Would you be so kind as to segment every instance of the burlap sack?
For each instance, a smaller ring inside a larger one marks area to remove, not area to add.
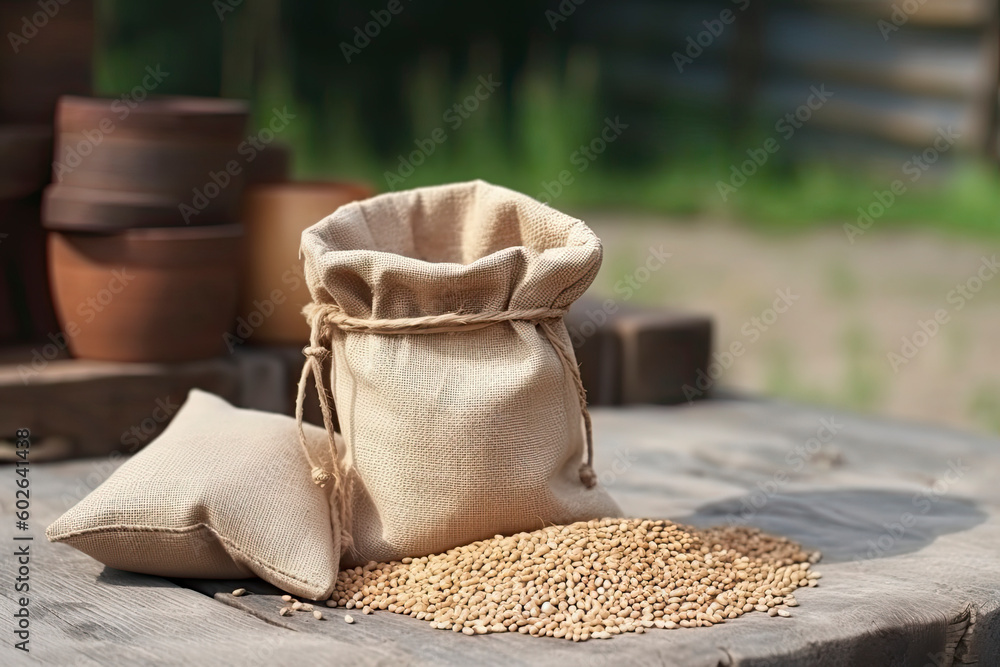
[[[574,354],[562,317],[569,305],[588,288],[599,268],[603,248],[586,224],[505,188],[477,181],[388,194],[345,206],[303,233],[301,249],[313,302],[306,310],[313,332],[299,394],[311,373],[324,380],[323,362],[330,360],[330,387],[347,450],[313,458],[315,481],[330,488],[345,537],[345,565],[429,554],[491,536],[620,514],[618,507],[598,485],[590,463],[590,429]]]
[[[333,532],[328,499],[308,478],[308,466],[296,437],[296,423],[286,416],[234,408],[220,398],[195,389],[163,434],[114,472],[112,476],[47,528],[49,541],[67,543],[111,567],[160,576],[203,578],[242,578],[256,575],[291,593],[313,599],[326,599],[334,589],[340,557],[339,532]],[[326,435],[323,430],[307,424],[302,428],[311,447],[326,448]]]

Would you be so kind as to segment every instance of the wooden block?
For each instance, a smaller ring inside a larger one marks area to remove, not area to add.
[[[239,402],[241,391],[240,365],[230,357],[183,364],[133,364],[65,359],[59,337],[54,335],[46,345],[5,351],[0,371],[0,437],[11,437],[18,428],[28,428],[39,438],[60,438],[69,441],[69,447],[62,453],[77,457],[106,455],[112,452],[133,453],[156,437],[169,422],[192,388],[202,388],[235,403]]]
[[[622,384],[621,361],[621,341],[614,330],[609,326],[597,327],[591,320],[577,317],[578,310],[574,309],[567,318],[567,322],[580,370],[582,380],[587,392],[588,405],[616,405],[621,403]],[[593,329],[593,333],[587,334]]]
[[[305,358],[302,352],[302,346],[288,345],[250,346],[246,349],[256,351],[261,354],[268,354],[280,359],[284,370],[282,390],[285,397],[283,407],[277,411],[294,416],[298,384]],[[304,406],[304,421],[320,426],[324,424],[314,380],[310,379],[305,395]],[[331,399],[335,427],[339,428],[336,412],[336,407]],[[329,361],[324,364],[325,379],[329,383]]]
[[[615,330],[621,346],[621,404],[643,403],[670,404],[687,401],[683,388],[687,385],[694,386],[699,371],[708,367],[712,346],[712,319],[705,316],[667,311],[649,311],[623,315],[615,323]]]
[[[669,404],[687,401],[682,387],[695,384],[699,370],[708,367],[712,341],[712,320],[706,316],[665,310],[641,308],[587,298],[575,303],[566,319],[567,327],[576,352],[589,403],[593,405],[610,405],[640,403]]]

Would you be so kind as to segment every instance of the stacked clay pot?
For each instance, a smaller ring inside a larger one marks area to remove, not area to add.
[[[244,197],[244,220],[246,228],[246,247],[239,312],[235,333],[238,340],[261,344],[285,344],[301,346],[309,342],[309,328],[302,314],[302,307],[311,300],[299,257],[299,245],[302,232],[343,205],[373,195],[375,191],[368,185],[344,182],[290,182],[258,184],[248,188]]]
[[[242,227],[239,219],[245,167],[239,148],[246,138],[247,106],[236,100],[172,97],[135,100],[63,97],[56,110],[53,184],[45,190],[43,220],[49,231],[50,276],[55,306],[71,353],[77,358],[137,362],[178,362],[214,357],[225,350],[224,337],[234,323],[238,293]]]
[[[78,0],[40,4],[35,0],[1,0],[0,5],[0,32],[4,37],[4,48],[0,49],[0,344],[30,343],[43,340],[58,331],[47,279],[45,240],[40,211],[42,190],[49,181],[52,150],[52,121],[57,99],[62,94],[89,94],[91,87],[91,51],[94,35],[93,0]]]

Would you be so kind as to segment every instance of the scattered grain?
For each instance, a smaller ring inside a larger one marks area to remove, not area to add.
[[[349,624],[353,624],[354,622],[354,618],[350,615],[345,615],[344,617],[344,621]]]
[[[232,594],[235,597],[243,596],[247,592],[245,588],[238,588],[233,591]]]
[[[712,626],[756,610],[775,616],[791,616],[782,606],[797,606],[792,594],[797,588],[818,585],[819,575],[809,569],[820,554],[804,552],[796,543],[746,527],[720,527],[701,531],[666,521],[616,519],[590,521],[488,539],[439,554],[341,570],[333,596],[326,605],[359,608],[366,614],[382,609],[428,621],[433,628],[469,635],[502,632],[558,637],[574,641],[602,639],[626,632],[644,633],[646,629]]]

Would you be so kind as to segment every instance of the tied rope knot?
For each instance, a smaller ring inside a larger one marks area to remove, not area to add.
[[[296,419],[299,442],[311,469],[311,479],[317,485],[324,490],[330,484],[331,522],[335,535],[339,533],[342,552],[354,547],[351,529],[352,509],[350,501],[353,490],[353,479],[348,479],[340,461],[334,433],[333,415],[330,403],[331,399],[324,381],[324,363],[332,354],[328,347],[321,345],[319,328],[313,323],[309,344],[302,351],[306,359],[299,382],[296,400]],[[310,373],[314,379],[327,438],[330,459],[329,468],[314,460],[307,442],[303,425],[304,401]]]
[[[340,530],[345,550],[352,545],[350,530],[351,517],[350,498],[354,481],[343,470],[335,442],[330,403],[332,399],[324,380],[323,363],[332,357],[330,338],[334,329],[375,334],[431,334],[475,330],[503,322],[518,321],[535,322],[549,341],[577,390],[585,431],[585,459],[578,471],[580,480],[586,488],[593,488],[598,482],[593,466],[593,439],[591,418],[587,408],[586,393],[572,349],[562,340],[554,324],[566,314],[566,309],[543,308],[472,313],[455,312],[422,317],[389,319],[368,319],[351,317],[336,305],[311,303],[302,310],[311,327],[310,344],[302,349],[306,358],[298,388],[296,414],[300,443],[312,468],[312,480],[322,488],[332,481],[332,502],[337,504],[331,515],[335,530]],[[332,470],[314,463],[305,437],[302,421],[305,392],[310,373],[314,376],[332,461]]]
[[[302,351],[306,357],[317,358],[320,362],[324,362],[331,354],[330,350],[321,346],[305,346]]]
[[[324,488],[327,482],[334,478],[330,472],[319,467],[314,467],[311,471],[311,476],[315,484],[322,488]]]

